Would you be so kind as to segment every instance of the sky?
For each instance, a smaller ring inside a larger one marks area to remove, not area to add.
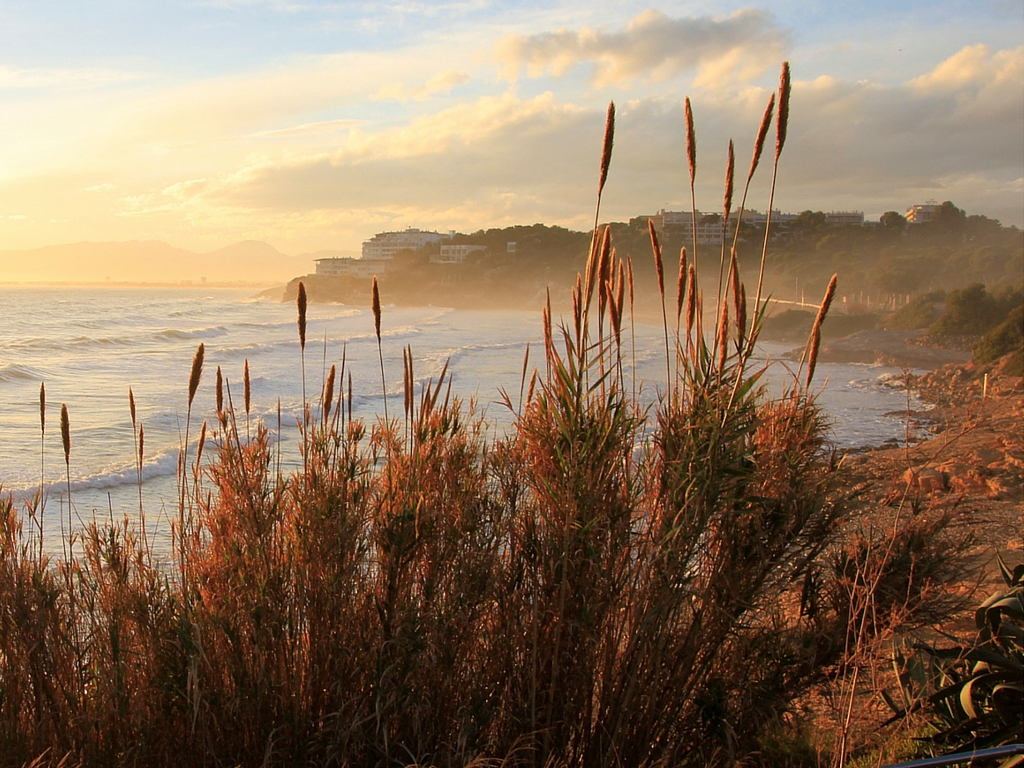
[[[177,247],[206,252],[243,240],[262,240],[291,255],[322,250],[353,251],[376,232],[412,227],[460,231],[541,222],[585,230],[591,227],[605,112],[612,99],[618,108],[615,147],[601,214],[607,220],[690,207],[682,100],[690,96],[697,126],[697,208],[711,211],[721,205],[727,141],[736,140],[738,167],[745,170],[760,117],[785,59],[794,73],[789,136],[780,165],[776,207],[785,210],[863,210],[868,218],[935,198],[1016,226],[1024,226],[1024,0],[947,0],[845,3],[772,0],[751,5],[728,2],[490,2],[486,0],[347,2],[300,0],[165,0],[161,2],[5,0],[0,4],[0,251],[83,241],[163,240]],[[752,188],[748,207],[766,208],[769,176],[764,165]]]

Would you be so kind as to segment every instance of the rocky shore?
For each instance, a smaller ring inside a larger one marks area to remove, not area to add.
[[[932,369],[952,364],[962,366],[971,360],[971,350],[934,346],[918,343],[923,331],[863,330],[841,338],[823,341],[818,358],[819,362],[875,364],[898,367]],[[802,347],[789,354],[798,360],[803,351]]]
[[[890,445],[844,457],[844,467],[864,509],[876,509],[908,500],[917,505],[945,506],[963,516],[964,524],[972,527],[977,544],[975,559],[984,572],[998,550],[1008,562],[1024,559],[1024,378],[1005,368],[1013,361],[1010,356],[990,366],[950,364],[914,379],[913,385],[921,398],[935,407],[919,414],[908,414],[912,427],[924,427],[929,436],[922,440],[911,438],[902,445]],[[920,434],[920,430],[909,429],[908,434]]]

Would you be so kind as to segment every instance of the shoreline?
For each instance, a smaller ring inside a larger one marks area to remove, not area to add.
[[[977,542],[972,559],[981,570],[977,577],[985,584],[995,575],[989,567],[997,551],[1015,562],[1024,557],[1024,377],[1004,373],[1005,360],[986,366],[951,364],[914,378],[912,385],[917,395],[935,408],[924,412],[907,412],[912,426],[926,427],[928,436],[895,446],[888,444],[844,454],[842,467],[859,497],[852,516],[856,517],[908,501],[916,507],[942,508],[971,528]],[[985,389],[985,373],[988,377],[987,393]]]

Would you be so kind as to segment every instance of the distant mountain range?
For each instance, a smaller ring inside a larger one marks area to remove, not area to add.
[[[291,256],[262,241],[243,241],[217,250],[201,253],[174,247],[164,242],[152,240],[121,242],[85,242],[57,245],[34,249],[0,251],[0,282],[97,282],[172,283],[191,282],[259,284],[283,284],[296,275],[313,271],[313,259],[328,256],[350,254],[339,252],[321,252]]]

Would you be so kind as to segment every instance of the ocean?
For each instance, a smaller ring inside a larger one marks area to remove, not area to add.
[[[0,325],[0,491],[12,494],[19,508],[42,488],[46,496],[44,539],[48,550],[59,553],[62,520],[67,521],[67,480],[60,430],[60,404],[68,405],[70,428],[70,487],[75,528],[96,516],[139,518],[139,490],[128,392],[131,387],[145,435],[142,493],[147,525],[156,550],[168,551],[170,519],[176,508],[176,474],[179,449],[184,437],[190,367],[197,345],[205,344],[205,369],[192,411],[190,440],[196,440],[203,418],[215,425],[215,371],[220,365],[238,413],[242,413],[243,365],[248,358],[251,372],[253,425],[260,420],[276,432],[280,398],[282,465],[295,466],[299,459],[297,422],[302,414],[302,378],[295,305],[252,297],[247,290],[201,288],[0,287],[4,318]],[[543,337],[540,312],[455,310],[441,307],[384,307],[382,329],[389,410],[393,418],[402,414],[402,350],[411,345],[417,388],[437,377],[448,359],[453,393],[475,404],[496,433],[508,426],[512,414],[500,403],[502,387],[518,402],[524,354],[529,343],[532,363],[540,363]],[[897,415],[908,409],[900,370],[879,366],[819,364],[816,379],[836,444],[845,449],[904,439],[907,423]],[[327,369],[345,355],[353,380],[353,414],[372,421],[382,409],[382,390],[372,314],[368,307],[316,304],[309,307],[305,362],[307,399],[318,401]],[[664,385],[664,344],[661,326],[636,326],[636,366],[644,398],[652,402]],[[772,362],[764,381],[778,393],[792,375],[782,362]],[[760,350],[766,360],[777,360],[794,345],[765,342]],[[40,430],[39,384],[46,387],[45,433]]]

